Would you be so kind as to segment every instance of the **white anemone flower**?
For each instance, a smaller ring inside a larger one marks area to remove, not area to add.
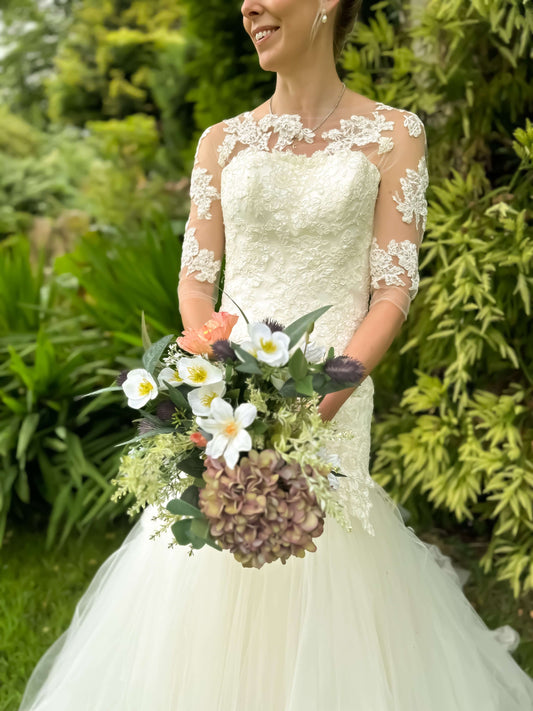
[[[135,409],[139,409],[145,406],[151,400],[155,398],[158,394],[157,384],[151,374],[146,370],[142,368],[130,370],[126,379],[122,385],[123,390],[128,399],[128,405]]]
[[[183,380],[180,376],[178,372],[169,367],[164,367],[160,372],[158,376],[158,381],[160,390],[168,390],[167,382],[174,386],[178,386],[182,384]]]
[[[190,358],[184,357],[178,362],[178,374],[187,385],[198,387],[212,384],[216,382],[220,382],[223,378],[223,374],[220,368],[210,362],[206,359],[199,356]]]
[[[249,403],[240,404],[234,410],[232,405],[219,397],[213,399],[209,416],[208,418],[197,417],[197,422],[201,429],[213,435],[206,445],[206,454],[215,458],[224,455],[227,466],[233,469],[236,465],[241,451],[249,452],[252,447],[252,438],[245,428],[253,423],[257,415],[257,410],[255,406]]]
[[[210,414],[211,410],[211,404],[216,397],[221,397],[225,394],[226,388],[226,384],[222,381],[197,388],[189,392],[187,396],[190,405],[192,409],[193,414],[199,416],[206,416]]]
[[[271,331],[267,324],[260,322],[249,324],[248,329],[251,340],[243,344],[242,347],[253,355],[260,361],[264,362],[272,366],[283,366],[289,361],[289,347],[290,339],[288,335],[280,331]]]

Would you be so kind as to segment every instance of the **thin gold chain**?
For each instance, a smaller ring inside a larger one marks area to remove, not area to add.
[[[324,124],[327,119],[332,115],[339,105],[346,88],[344,82],[342,82],[342,88],[336,103],[330,112],[327,114],[325,118],[321,120],[319,124],[315,128],[310,129],[313,133]],[[272,104],[272,95],[269,101],[269,105],[270,115],[273,115]]]

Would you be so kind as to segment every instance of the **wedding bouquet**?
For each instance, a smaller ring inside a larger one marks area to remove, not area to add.
[[[322,534],[326,514],[341,520],[344,512],[335,495],[339,482],[338,461],[327,452],[330,442],[343,436],[331,422],[322,421],[318,406],[325,394],[357,385],[364,375],[361,363],[346,356],[335,356],[333,348],[327,351],[308,340],[315,321],[330,307],[326,306],[302,317],[285,328],[273,320],[248,324],[249,340],[238,344],[229,339],[238,317],[221,311],[199,329],[185,329],[179,339],[170,334],[152,345],[147,340],[142,366],[121,374],[118,381],[128,399],[128,404],[139,411],[138,436],[124,444],[132,445],[122,458],[113,499],[132,494],[134,502],[128,511],[131,515],[150,503],[157,507],[161,527],[155,536],[170,526],[176,543],[198,549],[207,544],[220,551],[228,549],[242,566],[259,568],[278,559],[284,564],[291,555],[301,557],[318,549],[312,539]]]

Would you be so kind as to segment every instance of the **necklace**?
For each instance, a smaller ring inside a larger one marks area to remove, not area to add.
[[[311,129],[310,129],[313,133],[324,124],[327,119],[331,116],[338,106],[341,100],[346,88],[345,84],[342,81],[342,86],[341,91],[337,100],[332,110],[328,113],[324,119],[322,119],[318,125]],[[272,96],[269,101],[269,107],[270,115],[273,115],[272,106]]]

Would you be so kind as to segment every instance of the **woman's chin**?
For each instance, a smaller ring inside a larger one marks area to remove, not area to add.
[[[277,72],[278,70],[276,62],[272,61],[272,59],[259,57],[259,64],[262,70],[267,71],[273,72]]]
[[[258,55],[258,59],[260,67],[265,71],[278,72],[283,69],[284,65],[279,53],[274,53],[266,52]]]

